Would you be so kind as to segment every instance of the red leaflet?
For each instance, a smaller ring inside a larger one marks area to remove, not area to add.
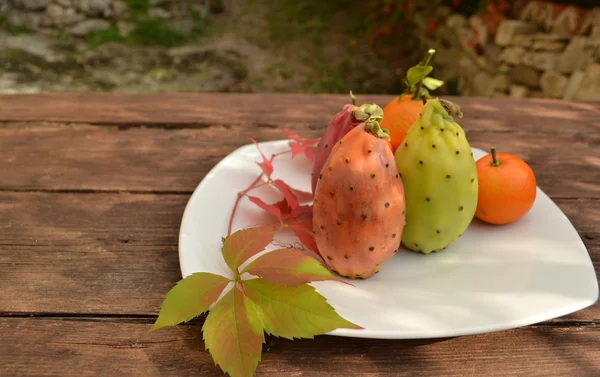
[[[313,197],[311,193],[295,189],[290,186],[282,180],[278,179],[279,180],[273,181],[273,183],[285,197],[287,199],[289,194],[291,193],[295,199],[291,198],[291,202],[288,202],[293,209],[297,207],[296,201],[298,203],[303,203],[308,202],[313,200]]]
[[[234,271],[249,258],[263,250],[273,239],[275,230],[272,224],[267,224],[258,227],[241,229],[232,234],[225,239],[222,248],[222,253],[226,263]]]
[[[295,189],[288,185],[289,190],[293,193],[299,202],[299,203],[303,203],[312,201],[313,200],[313,196],[311,193]]]
[[[297,141],[300,142],[302,141],[302,138],[297,134],[293,132],[286,129],[283,129],[282,132],[287,136],[292,139]]]
[[[294,157],[299,154],[301,153],[305,153],[308,148],[307,146],[298,144],[293,142],[290,142],[289,144],[291,149],[292,157]]]
[[[282,221],[282,213],[281,209],[278,205],[280,202],[273,204],[268,204],[263,201],[259,198],[252,196],[248,196],[249,200],[250,200],[257,205],[266,211],[270,214],[274,216],[280,221]]]
[[[251,262],[243,271],[262,278],[272,283],[287,286],[296,286],[315,281],[334,280],[345,283],[344,281],[333,276],[329,270],[315,259],[301,251],[287,248],[274,250],[265,254]]]
[[[292,221],[291,225],[288,223],[289,227],[292,231],[298,238],[303,245],[307,248],[316,253],[320,254],[317,246],[313,236],[312,229],[301,225],[296,222]]]
[[[297,198],[294,194],[291,189],[285,182],[280,179],[276,179],[271,183],[283,194],[288,205],[292,210],[298,207],[299,206],[299,202]]]
[[[284,129],[283,131],[287,136],[295,141],[288,142],[291,150],[292,158],[301,153],[304,153],[307,158],[312,160],[315,155],[316,145],[319,140],[318,138],[311,138],[303,139],[298,135],[288,130]]]
[[[266,176],[270,179],[273,172],[273,168],[272,164],[265,156],[260,148],[258,144],[255,140],[251,138],[251,139],[256,146],[262,158],[263,162],[257,163],[260,167]]]

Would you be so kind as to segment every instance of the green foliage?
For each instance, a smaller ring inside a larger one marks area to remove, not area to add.
[[[98,31],[91,32],[85,35],[84,38],[92,49],[94,49],[101,45],[105,43],[119,41],[124,41],[124,39],[115,25],[112,25],[109,29]]]
[[[204,342],[214,361],[226,373],[233,377],[252,376],[261,358],[262,345],[265,340],[264,333],[291,339],[298,338],[310,338],[340,328],[362,329],[356,325],[341,317],[322,295],[307,283],[315,281],[336,280],[341,282],[316,260],[295,249],[279,249],[265,253],[252,261],[240,273],[239,268],[248,260],[261,252],[273,241],[274,229],[271,224],[257,227],[242,229],[225,238],[221,250],[222,255],[233,276],[233,280],[227,277],[204,272],[195,273],[178,282],[166,295],[152,330],[186,322],[206,312],[213,303],[202,329]],[[258,277],[257,279],[241,279],[245,272]],[[222,294],[230,282],[234,282],[231,289]]]
[[[124,1],[127,5],[132,13],[137,14],[147,14],[150,8],[150,0],[124,0]]]
[[[183,44],[187,39],[185,35],[169,26],[163,19],[157,18],[141,18],[135,21],[133,30],[127,38],[129,42],[141,45],[159,45],[167,47],[173,47]]]
[[[112,26],[106,30],[88,33],[85,38],[91,48],[96,48],[104,43],[113,42],[123,42],[138,45],[157,45],[167,47],[172,47],[180,45],[187,41],[187,37],[180,32],[169,26],[163,19],[157,18],[151,18],[143,17],[135,20],[133,24],[134,28],[128,36],[122,36],[116,26]]]
[[[176,325],[180,323],[187,322],[199,315],[207,311],[212,303],[214,303],[230,281],[228,278],[210,273],[204,272],[199,272],[193,274],[178,282],[172,290],[168,292],[162,305],[160,314],[152,328],[154,330],[164,327]]]
[[[22,25],[8,25],[7,27],[7,31],[11,34],[16,36],[17,35],[30,34],[31,32],[26,26]]]

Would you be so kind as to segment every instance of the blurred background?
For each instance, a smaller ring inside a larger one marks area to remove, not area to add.
[[[540,1],[516,0],[207,0],[0,0],[0,93],[77,92],[254,92],[365,93],[394,94],[404,90],[402,81],[407,69],[418,62],[429,48],[435,48],[433,76],[445,81],[435,94],[495,97],[537,97],[600,101],[600,0]]]

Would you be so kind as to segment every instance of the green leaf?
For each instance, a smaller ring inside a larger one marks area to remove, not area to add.
[[[306,284],[294,287],[280,286],[273,284],[262,278],[243,281],[246,293],[262,310],[265,330],[270,334],[290,339],[297,338],[312,338],[316,335],[320,335],[339,328],[361,329],[361,327],[354,324],[341,317],[327,301],[323,296],[316,292],[315,288]]]
[[[292,249],[277,249],[263,255],[250,263],[243,271],[262,278],[274,284],[289,286],[295,286],[314,281],[337,280],[335,281],[345,282],[333,276],[329,270],[324,267],[315,259],[299,251]]]
[[[425,86],[430,90],[434,90],[442,86],[445,83],[441,80],[430,77],[425,77],[422,82],[424,86]]]
[[[202,328],[205,346],[209,351],[215,363],[220,366],[223,371],[233,377],[248,377],[253,375],[261,358],[262,345],[264,338],[263,324],[260,315],[260,309],[235,286],[212,308]]]
[[[163,327],[172,326],[188,321],[198,316],[207,310],[217,299],[230,281],[231,280],[220,275],[204,272],[199,272],[191,275],[179,281],[166,295],[161,307],[160,313],[151,330],[152,331]]]
[[[262,226],[240,230],[232,234],[225,239],[222,249],[223,256],[226,262],[232,271],[236,271],[238,267],[251,257],[263,250],[273,240],[274,234],[274,228],[271,224],[266,226]]]
[[[407,79],[411,87],[417,84],[422,80],[433,70],[433,66],[426,66],[418,65],[410,68],[407,72]]]

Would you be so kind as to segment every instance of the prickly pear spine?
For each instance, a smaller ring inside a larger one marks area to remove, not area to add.
[[[425,104],[420,117],[408,131],[405,140],[395,152],[396,166],[403,180],[407,205],[406,210],[406,224],[403,234],[402,243],[407,249],[425,254],[444,249],[456,240],[467,228],[473,219],[477,203],[478,189],[477,171],[471,149],[464,131],[460,125],[454,121],[453,116],[463,117],[459,107],[447,100],[432,99]]]

